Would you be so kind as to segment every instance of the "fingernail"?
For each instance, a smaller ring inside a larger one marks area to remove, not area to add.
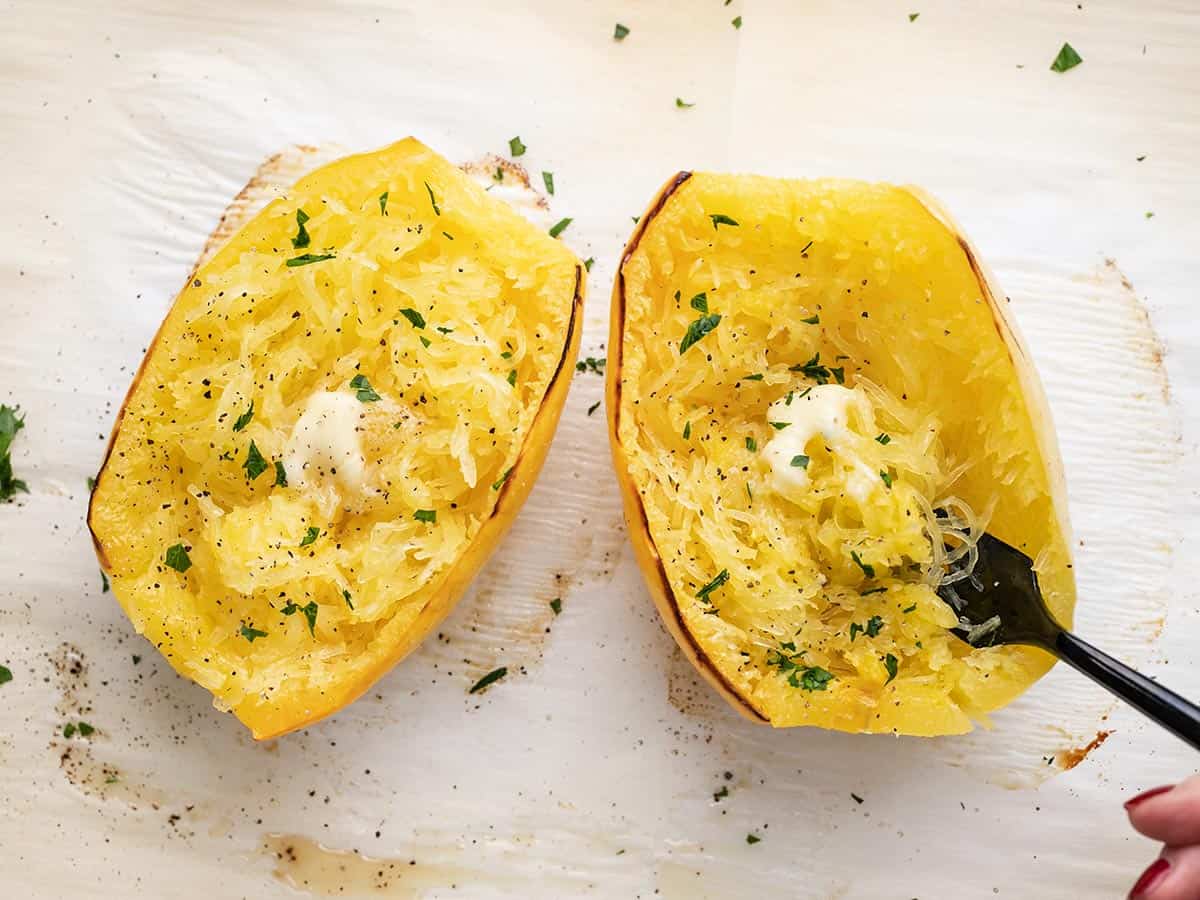
[[[1151,789],[1140,794],[1125,802],[1124,807],[1127,811],[1132,809],[1136,806],[1151,798],[1167,792],[1173,789],[1174,785],[1166,785]]]
[[[1164,858],[1159,858],[1152,863],[1142,874],[1130,893],[1129,900],[1136,900],[1136,898],[1148,897],[1151,891],[1162,881],[1170,867],[1169,862]]]

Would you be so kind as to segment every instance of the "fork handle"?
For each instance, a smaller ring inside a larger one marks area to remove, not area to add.
[[[1195,748],[1200,750],[1200,707],[1110,656],[1066,630],[1061,630],[1056,634],[1054,646],[1047,648],[1065,662],[1121,698]]]

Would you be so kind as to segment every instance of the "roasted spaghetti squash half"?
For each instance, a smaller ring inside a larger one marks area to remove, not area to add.
[[[1074,603],[1064,485],[1052,425],[1031,359],[1016,334],[1003,298],[956,227],[930,199],[913,189],[840,180],[797,180],[682,173],[662,189],[628,244],[615,286],[607,384],[612,446],[634,548],[665,622],[691,661],[744,715],[778,726],[812,725],[847,731],[931,735],[962,733],[1017,696],[1053,664],[1048,654],[1023,646],[976,649],[949,633],[958,616],[934,591],[947,580],[968,577],[976,540],[985,529],[1033,558],[1047,603],[1068,624]]]
[[[311,724],[355,699],[420,641],[447,613],[509,526],[541,467],[565,398],[579,339],[584,269],[569,250],[416,140],[408,139],[375,152],[344,158],[310,173],[246,224],[190,278],[166,317],[126,398],[92,497],[88,519],[101,564],[129,618],[179,672],[205,687],[261,739]]]

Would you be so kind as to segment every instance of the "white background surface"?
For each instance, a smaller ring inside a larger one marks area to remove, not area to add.
[[[994,722],[964,740],[874,739],[809,731],[773,732],[742,721],[698,682],[660,626],[626,546],[608,460],[599,378],[578,375],[548,465],[513,533],[442,631],[348,711],[301,734],[258,746],[198,688],[177,678],[102,592],[83,521],[86,485],[139,356],[224,207],[266,156],[296,142],[367,149],[413,133],[453,160],[503,152],[518,133],[530,149],[521,163],[555,172],[554,216],[575,217],[564,237],[583,257],[594,256],[583,355],[603,355],[609,289],[622,242],[658,184],[680,167],[877,178],[925,185],[957,215],[1009,293],[1045,381],[1060,430],[1078,539],[1079,631],[1194,696],[1200,694],[1196,559],[1200,346],[1193,287],[1200,279],[1200,11],[1190,2],[841,3],[792,0],[471,3],[321,3],[314,0],[102,4],[34,1],[0,3],[0,396],[28,413],[14,459],[32,494],[0,510],[0,659],[15,675],[0,691],[0,891],[11,897],[275,897],[305,890],[360,896],[1018,898],[1121,897],[1156,850],[1129,831],[1119,803],[1134,792],[1196,771],[1195,753],[1121,708],[1061,666]],[[1085,744],[1102,728],[1114,734],[1075,769],[1062,773],[1054,754]],[[514,673],[481,698],[465,694],[478,675],[505,663]],[[1047,69],[1065,39],[1086,61],[1065,75]],[[61,725],[84,718],[99,729],[89,742],[63,740]],[[622,44],[610,37],[618,20],[633,30]],[[301,839],[354,853],[324,854]]]

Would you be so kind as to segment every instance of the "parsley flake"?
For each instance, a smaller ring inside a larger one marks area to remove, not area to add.
[[[885,658],[884,662],[888,677],[884,684],[886,685],[896,678],[898,671],[898,660],[893,654],[888,653]]]
[[[721,320],[721,315],[715,313],[701,317],[689,324],[688,328],[681,342],[679,351],[681,355],[717,327]]]
[[[876,441],[882,445],[888,445],[891,441],[890,435],[886,433],[881,433],[875,437],[875,441]]]
[[[820,323],[819,314],[813,314],[812,316],[805,318],[801,319],[801,322],[807,324],[816,325]]]
[[[617,23],[614,28],[613,38],[617,41],[622,41],[630,34],[630,29],[626,26],[620,23]]]
[[[590,257],[584,261],[585,270],[590,273],[595,261],[594,258]]]
[[[279,487],[288,487],[286,471],[282,460],[276,460],[274,464],[275,472],[275,477],[274,486]]]
[[[181,573],[185,573],[192,565],[188,551],[183,544],[177,544],[168,548],[165,555],[164,560],[165,565]]]
[[[510,467],[501,475],[499,479],[492,484],[492,490],[498,490],[503,486],[510,476],[512,472],[512,467]]]
[[[700,292],[690,300],[690,306],[699,312],[707,314],[709,311],[706,292]]]
[[[606,363],[606,357],[598,358],[588,356],[583,360],[576,363],[576,370],[581,373],[586,372],[602,376],[604,375]]]
[[[517,379],[517,371],[514,369],[509,372],[506,378],[507,381],[510,385],[515,387]]]
[[[380,194],[378,200],[381,214],[387,217],[387,207],[389,195],[389,191],[385,191]]]
[[[241,466],[245,469],[248,480],[252,481],[258,478],[269,466],[252,439],[249,448],[247,458]]]
[[[768,423],[777,431],[781,431],[789,427],[793,423],[787,422],[772,421]]]
[[[350,610],[354,611],[354,606],[351,595],[349,591],[343,588],[342,594],[345,602]]]
[[[739,227],[739,222],[724,214],[710,214],[709,217],[716,231],[720,225]]]
[[[293,247],[297,249],[303,248],[308,246],[310,242],[310,236],[305,227],[305,223],[309,220],[309,216],[301,209],[297,209],[295,215],[297,227],[297,235],[291,239]]]
[[[288,267],[299,267],[336,258],[336,254],[331,253],[317,254],[306,253],[302,255],[287,259],[285,265]]]
[[[441,212],[431,185],[426,181],[424,185],[427,191],[431,204],[433,210],[436,216],[440,216]]]
[[[757,440],[753,437],[749,436],[745,438],[745,445],[747,450],[751,452],[757,452]]]
[[[553,238],[557,238],[562,232],[566,230],[573,220],[572,218],[568,217],[560,220],[553,226],[549,230],[549,235]]]
[[[253,643],[257,638],[266,637],[268,633],[265,631],[256,629],[251,622],[249,625],[243,624],[240,629],[240,633],[248,642]]]
[[[552,196],[555,194],[554,177],[552,172],[544,171],[542,173],[543,182],[548,194]]]
[[[757,843],[761,841],[761,838],[759,836],[752,833],[748,833],[746,837],[746,844],[752,845]]]
[[[888,471],[881,470],[879,474],[883,482],[888,489],[892,488],[893,481],[893,477]]]
[[[1071,69],[1080,64],[1083,60],[1076,50],[1068,43],[1064,42],[1060,50],[1050,66],[1051,71],[1062,73]]]
[[[469,695],[479,693],[485,690],[491,685],[507,675],[507,667],[503,666],[488,673],[478,680],[468,691]]]
[[[851,556],[856,565],[861,569],[864,575],[868,578],[875,578],[875,570],[873,565],[867,564],[862,561],[857,552],[858,551],[851,550]]]
[[[908,13],[908,22],[915,22],[918,18],[920,14],[919,12]]]
[[[732,26],[736,29],[741,29],[743,23],[742,16],[740,15],[731,20]]]
[[[375,402],[381,399],[380,395],[373,389],[368,379],[361,373],[354,376],[349,383],[349,387],[356,390],[356,397],[361,402]]]
[[[417,310],[410,308],[404,308],[399,311],[412,325],[415,329],[424,329],[427,323],[422,314]]]
[[[310,545],[316,541],[320,534],[320,528],[316,526],[309,526],[306,530],[305,535],[301,541],[299,546],[302,547]]]
[[[675,97],[675,104],[677,108],[691,108],[697,105],[693,102],[688,102],[679,97]]]
[[[690,439],[691,433],[691,426],[690,422],[686,422],[682,432],[682,437],[685,441]]]
[[[436,523],[437,515],[437,511],[432,509],[417,509],[414,513],[414,518],[415,520],[427,523]]]
[[[11,445],[16,435],[24,426],[24,416],[18,417],[19,407],[10,407],[0,404],[0,502],[10,502],[17,492],[29,492],[25,481],[13,477],[10,451]]]
[[[526,145],[524,145],[519,136],[510,139],[509,143],[510,149],[510,154],[514,157],[518,157],[524,155],[527,149]]]
[[[13,680],[13,676],[11,671],[7,666],[0,665],[0,685],[7,683]]]
[[[791,458],[790,465],[793,467],[797,467],[807,469],[810,461],[810,457],[802,454],[797,454]]]
[[[234,432],[241,432],[247,426],[254,416],[254,403],[252,399],[249,407],[246,412],[240,415],[235,422],[233,429]]]
[[[706,603],[711,603],[710,595],[728,582],[730,578],[729,573],[727,569],[722,569],[720,573],[695,594],[696,599]]]
[[[556,616],[562,613],[562,602],[561,598],[555,598],[548,603]]]

